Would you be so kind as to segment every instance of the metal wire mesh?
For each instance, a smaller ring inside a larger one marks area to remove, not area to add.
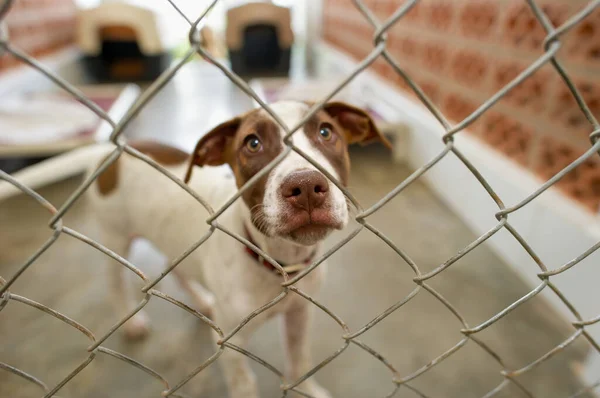
[[[353,3],[374,28],[374,48],[336,88],[312,107],[304,119],[295,126],[287,126],[255,92],[239,77],[205,51],[200,40],[199,28],[218,0],[214,0],[195,21],[186,17],[172,0],[168,0],[190,26],[189,37],[191,48],[182,59],[161,75],[137,100],[120,121],[114,121],[101,109],[73,86],[51,72],[42,64],[10,43],[4,18],[10,9],[13,0],[5,0],[0,9],[0,53],[8,53],[35,69],[81,102],[113,128],[110,139],[115,149],[72,194],[59,210],[37,193],[20,183],[7,173],[0,171],[0,177],[34,199],[51,214],[49,225],[54,234],[7,280],[0,278],[0,311],[11,302],[19,302],[47,313],[83,333],[90,341],[87,358],[56,385],[51,387],[25,371],[0,362],[0,368],[39,386],[45,397],[52,397],[99,355],[109,355],[140,369],[164,384],[163,396],[177,397],[181,387],[219,358],[226,349],[234,350],[261,364],[280,378],[283,398],[290,390],[311,397],[295,388],[336,358],[352,344],[362,349],[384,364],[389,370],[394,389],[386,396],[393,397],[402,388],[409,389],[421,397],[427,396],[409,384],[472,341],[502,367],[503,381],[483,397],[492,397],[512,383],[525,396],[535,396],[516,379],[559,353],[577,339],[583,336],[600,354],[600,346],[585,328],[600,321],[600,316],[587,320],[583,320],[575,308],[552,282],[550,277],[566,272],[600,247],[599,242],[571,261],[555,269],[548,269],[509,221],[509,215],[524,207],[599,150],[600,125],[555,55],[561,46],[560,37],[573,28],[600,5],[600,0],[594,0],[559,27],[554,27],[534,0],[526,1],[546,33],[543,55],[460,123],[452,126],[419,87],[403,70],[386,49],[386,33],[395,23],[402,23],[402,18],[419,0],[406,1],[383,23],[359,0]],[[148,157],[129,146],[121,138],[123,131],[140,111],[174,76],[178,71],[196,52],[222,71],[234,84],[259,103],[287,133],[284,140],[287,149],[249,181],[221,208],[214,209],[179,179]],[[291,136],[330,99],[379,57],[383,57],[405,81],[447,131],[443,137],[444,149],[371,207],[364,209],[350,192],[292,143]],[[454,136],[472,123],[510,91],[548,62],[560,74],[591,126],[591,147],[582,155],[518,203],[507,206],[473,165],[454,145]],[[125,152],[141,160],[165,175],[199,202],[209,213],[209,230],[204,236],[173,261],[160,276],[151,280],[132,263],[95,241],[63,224],[63,217],[100,174]],[[290,278],[275,261],[244,238],[228,230],[219,223],[219,217],[245,190],[279,163],[290,151],[295,151],[322,172],[341,190],[356,209],[358,227],[304,270]],[[407,253],[369,222],[368,218],[444,158],[452,153],[467,167],[497,204],[496,225],[431,272],[423,273]],[[144,298],[135,309],[103,335],[98,336],[81,324],[47,306],[10,292],[10,287],[36,260],[41,254],[54,244],[61,234],[67,234],[86,243],[117,261],[144,281]],[[153,287],[218,229],[250,247],[283,272],[284,278],[279,295],[251,313],[233,330],[225,331],[202,314]],[[343,246],[347,244],[362,230],[370,231],[398,254],[414,272],[415,289],[358,330],[352,330],[328,308],[296,287],[296,283]],[[470,325],[454,306],[427,283],[502,229],[506,229],[540,267],[540,285],[486,321],[476,326]],[[138,361],[102,346],[103,342],[137,312],[157,297],[179,307],[201,320],[221,336],[214,354],[180,381],[170,384],[164,377]],[[297,380],[287,380],[281,371],[256,355],[231,343],[230,339],[254,317],[271,307],[291,293],[309,301],[327,314],[340,326],[342,340],[341,347]],[[460,341],[422,367],[407,375],[401,375],[385,357],[359,340],[360,336],[422,292],[426,292],[441,302],[462,324]],[[507,369],[499,355],[477,337],[479,333],[545,289],[551,289],[570,310],[576,320],[572,323],[573,333],[568,339],[521,369]],[[600,385],[600,381],[572,396],[578,396]]]

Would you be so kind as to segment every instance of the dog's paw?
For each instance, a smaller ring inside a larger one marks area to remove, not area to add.
[[[216,301],[215,297],[211,294],[210,296],[205,296],[203,302],[198,304],[198,310],[204,315],[210,319],[213,319],[214,311],[214,309]]]
[[[332,396],[326,389],[322,387],[315,381],[309,380],[299,387],[301,391],[305,392],[314,398],[332,398]]]
[[[195,305],[197,310],[208,318],[212,319],[214,313],[214,309],[216,301],[215,297],[212,293],[201,287],[198,283],[193,282],[191,283],[192,289],[192,293]]]
[[[149,320],[147,316],[144,312],[138,312],[123,325],[124,336],[127,340],[134,341],[138,341],[144,339],[149,333]]]

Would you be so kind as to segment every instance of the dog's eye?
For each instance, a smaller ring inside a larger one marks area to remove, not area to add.
[[[259,151],[262,145],[258,137],[254,135],[249,135],[245,140],[245,145],[246,147],[249,151],[254,153]]]
[[[331,127],[327,125],[322,125],[320,128],[319,133],[321,137],[325,140],[329,140],[331,139],[333,135]]]

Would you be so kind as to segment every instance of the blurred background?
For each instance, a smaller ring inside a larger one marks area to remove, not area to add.
[[[0,169],[12,173],[54,155],[109,138],[111,127],[27,62],[36,62],[78,89],[117,121],[153,81],[189,53],[189,24],[167,0],[14,0],[4,20],[11,51],[0,51]],[[216,60],[242,77],[267,103],[283,99],[318,100],[325,97],[373,51],[374,29],[350,0],[285,0],[257,2],[219,0],[201,23],[200,40],[212,60],[195,54],[123,132],[126,139],[153,139],[190,151],[208,129],[257,105],[212,64]],[[390,55],[453,125],[459,123],[544,54],[545,31],[524,0],[421,0],[388,31],[387,46]],[[546,63],[456,136],[456,147],[475,166],[508,207],[519,202],[590,148],[591,126],[558,72]],[[552,350],[577,331],[570,323],[600,314],[598,256],[595,252],[570,269],[551,278],[563,298],[546,288],[476,336],[493,349],[502,362],[472,341],[409,383],[428,397],[483,397],[505,380],[500,371],[520,369]],[[433,270],[495,226],[498,207],[469,170],[451,153],[368,219],[409,254],[423,273]],[[392,66],[380,57],[335,97],[366,109],[393,143],[393,151],[377,146],[353,149],[351,190],[367,209],[442,151],[444,130]],[[599,242],[600,162],[594,155],[531,203],[510,216],[510,221],[548,269],[557,269]],[[428,282],[458,309],[471,326],[481,324],[540,285],[538,263],[503,229]],[[62,237],[11,287],[11,291],[55,308],[102,336],[117,320],[108,295],[106,268],[117,264],[79,241]],[[411,268],[378,238],[364,231],[330,258],[329,280],[318,298],[356,330],[415,289]],[[54,386],[85,359],[87,341],[70,327],[30,307],[12,301],[0,313],[0,362],[16,367]],[[461,324],[435,297],[422,290],[416,297],[364,335],[364,341],[386,356],[402,378],[412,374],[462,341]],[[144,341],[131,344],[115,333],[105,345],[145,363],[175,384],[214,352],[207,327],[184,313],[154,299],[148,305],[154,332]],[[600,378],[600,357],[591,341],[580,337],[517,379],[523,389],[510,382],[497,397],[543,397],[596,396],[585,388]],[[25,196],[0,196],[0,276],[8,280],[29,256],[51,235],[45,210]],[[600,6],[562,36],[557,56],[594,116],[600,117]],[[114,358],[100,356],[60,391],[60,397],[158,397],[162,387],[154,378]],[[394,389],[389,369],[353,346],[315,376],[337,397],[384,397]],[[83,165],[74,165],[35,187],[58,208],[80,183]],[[313,348],[320,361],[340,347],[342,330],[324,314],[319,314]],[[181,391],[196,398],[226,396],[217,365],[195,377]],[[258,332],[249,349],[280,368],[283,361],[274,320]],[[561,26],[589,4],[587,0],[537,0],[553,26]],[[38,397],[41,390],[32,383],[0,368],[0,397]],[[143,241],[129,256],[149,275],[158,275],[166,259]],[[93,237],[96,227],[82,199],[64,218],[71,228]],[[381,22],[405,3],[401,0],[362,0]],[[172,0],[190,21],[197,19],[212,2],[197,0]],[[263,397],[278,397],[278,379],[256,364]],[[189,303],[169,277],[158,288]],[[396,397],[419,397],[409,389],[399,388]],[[600,325],[585,330],[600,339]],[[331,245],[342,239],[346,231],[330,238]]]

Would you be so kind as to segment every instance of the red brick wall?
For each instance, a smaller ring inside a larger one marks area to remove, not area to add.
[[[75,6],[73,0],[15,0],[5,19],[8,29],[11,44],[25,52],[36,57],[47,55],[73,43],[75,38]],[[3,55],[0,59],[0,71],[19,65],[19,61],[8,55]]]
[[[391,54],[453,123],[459,122],[541,55],[545,32],[523,0],[422,0],[389,31],[388,44]],[[468,132],[544,179],[549,178],[590,147],[588,136],[592,129],[559,75],[547,64],[493,107],[469,128]],[[600,118],[600,7],[563,38],[558,56],[582,93],[595,116]],[[324,40],[357,59],[364,58],[373,47],[372,40],[373,30],[349,0],[324,0]],[[594,159],[581,166],[562,180],[559,185],[562,190],[595,212],[600,206],[600,161]],[[537,0],[552,22],[558,26],[587,4],[588,0]],[[389,17],[403,0],[363,0],[381,20]],[[400,89],[410,90],[383,60],[378,60],[371,69],[392,82]]]

